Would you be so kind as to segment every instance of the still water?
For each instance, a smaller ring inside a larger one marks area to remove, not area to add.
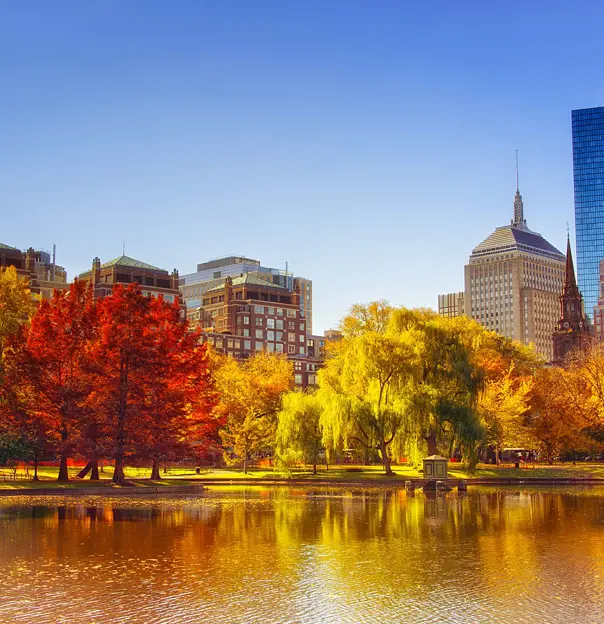
[[[604,623],[604,490],[471,489],[466,495],[453,493],[435,498],[393,490],[258,488],[214,489],[196,498],[0,498],[0,622],[18,623],[194,623],[367,623],[482,622]]]

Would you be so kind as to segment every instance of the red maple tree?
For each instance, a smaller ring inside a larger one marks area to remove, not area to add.
[[[13,393],[19,400],[19,409],[27,415],[28,426],[33,430],[51,432],[56,441],[55,449],[60,457],[58,481],[69,480],[67,460],[73,452],[77,436],[88,416],[85,400],[90,392],[90,387],[85,373],[87,345],[94,335],[96,324],[95,308],[91,288],[76,281],[68,291],[55,291],[52,298],[41,302],[29,326],[25,326],[15,338],[8,359],[8,374],[12,375]]]
[[[93,362],[94,390],[90,398],[94,411],[102,415],[104,429],[111,441],[115,463],[113,482],[122,485],[127,483],[124,472],[127,457],[151,459],[153,463],[152,478],[159,478],[159,462],[163,459],[181,456],[197,431],[211,422],[212,402],[213,398],[210,373],[205,347],[198,344],[197,336],[188,333],[187,322],[181,319],[178,304],[170,305],[162,300],[143,296],[138,286],[134,284],[126,288],[117,284],[111,295],[99,302],[99,331],[89,351]]]

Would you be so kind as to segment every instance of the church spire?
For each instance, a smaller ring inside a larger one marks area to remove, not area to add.
[[[519,179],[518,156],[518,150],[516,150],[516,177],[517,187],[515,196],[514,201],[514,214],[512,222],[513,226],[521,228],[527,224],[524,218],[524,210],[522,197],[519,191]]]
[[[578,289],[577,287],[575,273],[569,235],[567,235],[566,267],[565,272],[565,280],[563,288],[563,295],[567,296],[571,295],[576,297],[578,294]]]

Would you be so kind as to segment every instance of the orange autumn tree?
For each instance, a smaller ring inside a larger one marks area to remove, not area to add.
[[[20,336],[16,336],[11,349],[7,356],[7,368],[14,394],[18,399],[20,411],[26,416],[27,426],[35,431],[50,431],[55,439],[55,447],[60,457],[58,481],[69,480],[67,459],[73,452],[78,433],[84,426],[88,413],[85,403],[91,389],[86,374],[86,346],[96,332],[96,314],[91,289],[83,284],[76,282],[66,291],[55,291],[52,298],[41,302],[29,326],[24,327]]]
[[[576,408],[575,396],[571,389],[571,375],[564,369],[557,367],[543,369],[537,373],[531,395],[531,407],[530,414],[527,419],[527,429],[531,434],[535,443],[548,463],[552,464],[555,456],[565,450],[580,449],[589,445],[589,440],[584,429],[590,424],[582,410]]]

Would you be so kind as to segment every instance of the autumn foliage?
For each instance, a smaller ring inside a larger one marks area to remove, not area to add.
[[[159,462],[194,454],[215,435],[220,422],[213,413],[216,399],[207,351],[181,318],[179,305],[169,305],[160,299],[144,297],[136,284],[127,288],[117,285],[110,296],[94,302],[91,290],[77,281],[67,292],[55,292],[53,298],[40,304],[31,322],[23,324],[12,334],[4,351],[3,418],[5,426],[10,420],[19,432],[31,431],[44,438],[45,448],[60,457],[59,480],[68,480],[67,460],[76,454],[88,460],[87,472],[98,479],[98,459],[105,458],[114,460],[114,483],[125,484],[124,466],[128,460],[147,461],[153,465],[153,478],[159,478]]]

